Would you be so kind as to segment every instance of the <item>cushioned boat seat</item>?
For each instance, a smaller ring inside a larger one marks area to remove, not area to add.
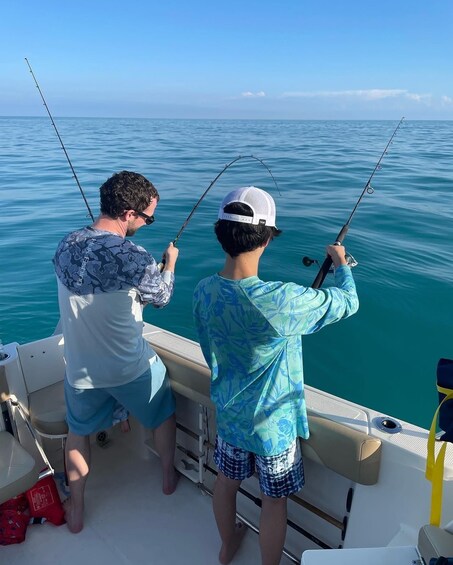
[[[19,494],[20,494],[32,487],[38,481],[39,472],[35,460],[18,442],[11,434],[5,431],[0,431],[0,504]]]
[[[301,441],[302,455],[318,462],[345,477],[357,483],[365,485],[373,485],[377,483],[379,474],[382,446],[381,440],[365,433],[313,413],[308,414],[310,434],[310,439]]]
[[[59,382],[38,390],[29,394],[29,407],[30,419],[33,426],[39,433],[55,436],[56,435],[66,435],[68,432],[68,427],[65,419],[66,413],[66,409],[64,395],[64,381]]]
[[[378,482],[382,447],[380,439],[313,413],[308,413],[310,438],[301,442],[303,456],[308,458],[359,484],[374,485]],[[145,333],[147,339],[166,365],[171,382],[174,391],[213,410],[214,406],[210,398],[210,373],[198,345],[185,338],[163,331]],[[173,350],[179,351],[179,355],[174,355]]]
[[[453,534],[441,528],[430,525],[425,525],[420,529],[418,539],[418,547],[421,555],[425,563],[430,563],[433,558],[437,559],[441,557],[449,557],[453,556]]]

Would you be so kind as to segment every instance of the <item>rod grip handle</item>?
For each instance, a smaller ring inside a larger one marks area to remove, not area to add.
[[[312,284],[312,288],[317,289],[321,287],[330,269],[332,264],[332,260],[330,256],[327,256],[321,266]]]
[[[165,266],[166,262],[166,259],[164,254],[161,260],[158,264],[158,268],[159,272],[162,272]]]
[[[166,263],[166,253],[164,252],[161,260],[158,264],[158,268],[161,273],[165,267]],[[179,238],[179,233],[178,236],[174,239],[172,243],[176,248],[176,244]]]
[[[312,284],[312,288],[316,289],[321,287],[333,263],[332,258],[328,255],[325,259],[320,268]],[[345,224],[340,231],[335,241],[335,245],[342,245],[343,241],[346,236],[349,229],[349,225]]]

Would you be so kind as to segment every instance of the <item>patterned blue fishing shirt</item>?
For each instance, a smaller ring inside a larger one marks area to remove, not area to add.
[[[309,432],[304,393],[302,335],[311,334],[328,325],[350,316],[358,310],[359,304],[354,281],[349,266],[340,266],[335,271],[335,287],[316,290],[292,283],[276,282],[264,282],[256,276],[231,281],[216,274],[200,281],[195,290],[193,306],[195,324],[203,354],[211,370],[211,397],[216,406],[217,432],[228,443],[259,455],[276,455],[286,450],[296,437],[309,438]]]
[[[59,244],[53,261],[57,277],[68,290],[79,295],[105,293],[134,288],[138,289],[142,304],[152,303],[156,307],[162,307],[167,305],[172,295],[174,283],[174,274],[169,272],[160,273],[156,261],[144,248],[121,236],[108,231],[87,227],[68,234]]]
[[[160,273],[156,261],[144,248],[121,236],[108,231],[87,227],[69,234],[60,242],[53,260],[57,277],[60,316],[65,343],[66,376],[70,385],[79,388],[99,388],[117,386],[130,382],[144,373],[157,355],[143,337],[143,307],[148,303],[159,309],[169,304],[174,288],[174,273],[167,271]]]

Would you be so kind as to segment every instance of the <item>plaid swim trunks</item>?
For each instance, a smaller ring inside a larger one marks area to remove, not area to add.
[[[256,470],[258,472],[260,488],[265,495],[275,498],[286,497],[300,490],[304,484],[304,472],[302,458],[298,438],[293,442],[287,450],[275,456],[260,456],[229,444],[217,435],[214,454],[214,460],[220,471],[228,478],[235,480],[243,480],[252,476]]]

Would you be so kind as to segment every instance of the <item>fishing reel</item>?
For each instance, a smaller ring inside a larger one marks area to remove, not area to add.
[[[345,254],[345,258],[347,262],[347,265],[351,268],[358,266],[358,262],[350,253],[346,252]],[[321,266],[318,260],[317,259],[313,259],[306,256],[302,258],[302,262],[304,266],[309,267],[314,264],[318,265],[319,268]],[[334,272],[334,268],[333,266],[329,269],[328,273],[332,273]]]

